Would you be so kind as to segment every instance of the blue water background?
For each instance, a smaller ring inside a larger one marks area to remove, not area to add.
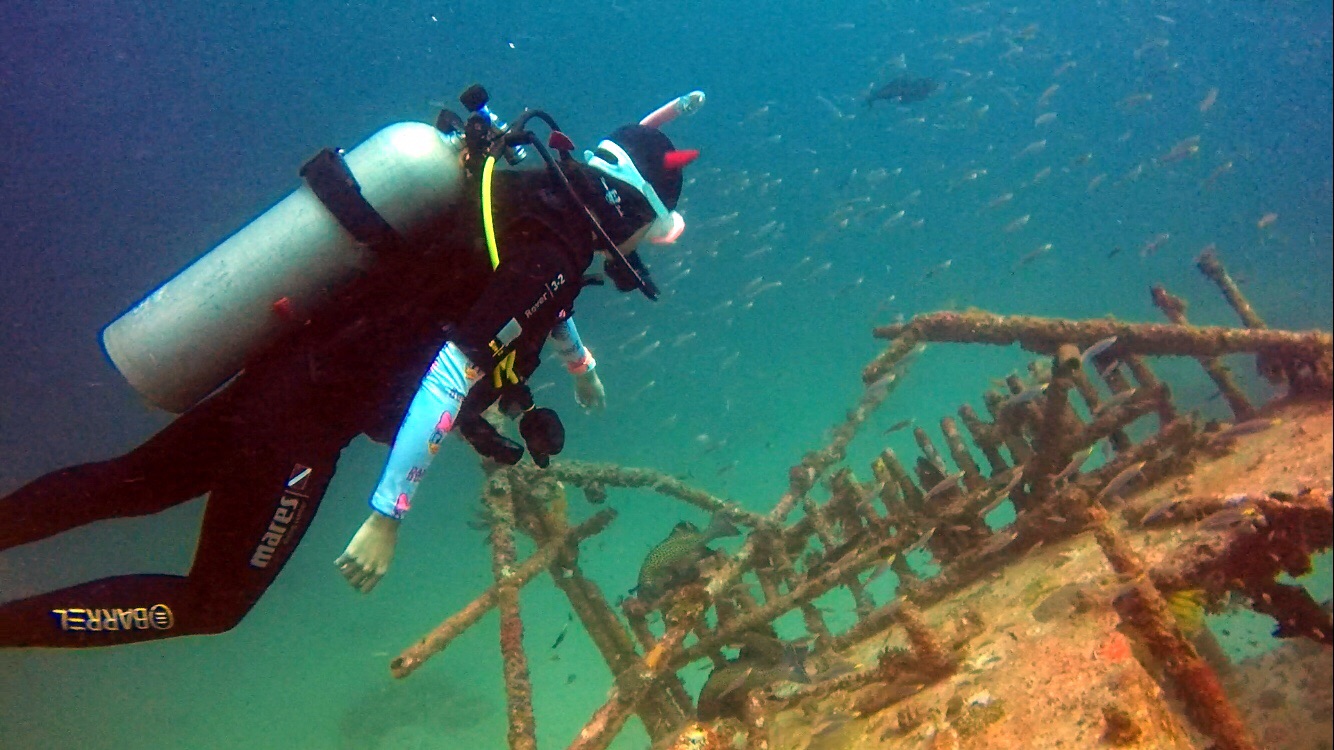
[[[869,327],[924,311],[975,307],[1006,313],[1158,320],[1146,289],[1158,281],[1191,300],[1195,323],[1236,323],[1191,260],[1211,242],[1270,324],[1331,328],[1331,7],[1323,3],[1167,2],[976,4],[858,2],[656,3],[633,0],[526,8],[488,3],[137,3],[89,0],[6,5],[0,12],[0,234],[6,266],[0,276],[0,493],[57,467],[125,452],[164,423],[117,376],[98,348],[97,331],[145,293],[296,187],[296,167],[323,145],[352,146],[389,122],[431,118],[470,82],[486,84],[500,113],[545,107],[581,145],[695,87],[708,92],[709,105],[668,131],[680,146],[702,149],[681,208],[691,226],[680,246],[649,257],[668,293],[658,304],[595,290],[581,298],[577,316],[610,393],[605,413],[581,415],[557,366],[536,379],[567,420],[570,458],[659,467],[760,511],[774,503],[801,453],[820,446],[861,392],[859,370],[880,348]],[[425,483],[389,576],[369,598],[352,594],[330,565],[362,519],[385,449],[360,440],[347,452],[320,516],[286,571],[243,624],[230,634],[101,651],[0,653],[0,734],[6,747],[376,748],[503,747],[504,715],[492,617],[406,683],[390,684],[387,659],[488,585],[490,567],[482,536],[463,524],[474,512],[480,473],[460,445],[444,453]],[[201,508],[197,502],[150,519],[106,523],[0,555],[0,598],[7,599],[114,573],[185,568]],[[545,581],[524,592],[542,746],[564,745],[603,699],[610,680],[589,640],[576,632],[548,658],[568,608]],[[939,346],[924,352],[867,435],[909,416],[928,426],[1027,360],[1016,350]],[[613,598],[630,587],[644,551],[689,513],[643,493],[612,494],[621,520],[586,549],[586,569]],[[945,86],[926,102],[863,107],[868,87],[903,74],[935,76]],[[1195,366],[1164,364],[1182,404],[1219,414]],[[863,479],[880,439],[855,442],[850,464]],[[1156,163],[1193,135],[1199,152],[1181,161]],[[910,436],[885,438],[901,454],[912,455]],[[1171,236],[1145,258],[1140,251],[1162,232]],[[1207,113],[1198,106],[1212,87],[1220,93]],[[637,728],[620,745],[638,747]]]

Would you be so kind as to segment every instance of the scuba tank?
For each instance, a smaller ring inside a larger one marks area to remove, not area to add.
[[[641,261],[625,257],[572,186],[557,160],[525,126],[534,118],[551,128],[549,144],[569,164],[573,145],[550,116],[539,110],[527,110],[509,125],[489,109],[485,89],[473,85],[459,99],[472,114],[466,121],[444,109],[434,126],[410,121],[387,126],[350,151],[324,149],[301,168],[306,183],[158,288],[102,330],[102,343],[107,356],[131,385],[150,402],[171,412],[183,413],[235,376],[251,357],[311,320],[351,283],[376,267],[379,255],[412,253],[412,244],[458,220],[457,211],[473,204],[464,197],[479,181],[493,268],[498,263],[490,221],[489,176],[498,158],[515,165],[534,149],[551,175],[582,210],[608,256],[622,292],[637,288],[652,300],[659,295]],[[670,103],[651,115],[658,124],[697,107],[704,97],[696,92]]]
[[[461,136],[423,123],[405,122],[387,126],[347,153],[326,148],[303,166],[304,184],[144,298],[101,332],[105,353],[130,384],[151,403],[172,412],[184,412],[233,377],[252,355],[309,319],[345,285],[374,265],[378,253],[411,251],[406,247],[460,204],[465,188]]]

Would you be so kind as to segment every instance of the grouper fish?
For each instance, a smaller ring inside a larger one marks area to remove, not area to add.
[[[875,101],[896,101],[901,104],[907,104],[924,100],[939,88],[939,83],[934,79],[928,77],[920,78],[906,76],[896,78],[887,83],[872,90],[867,96],[865,102],[869,108]]]
[[[698,564],[710,551],[706,545],[717,539],[739,534],[738,529],[724,517],[715,516],[706,530],[701,532],[695,525],[684,521],[677,524],[667,538],[651,549],[642,564],[638,579],[637,594],[640,598],[655,599],[660,596],[670,587],[692,581],[699,575]]]
[[[811,679],[806,667],[807,647],[779,640],[771,635],[749,633],[737,658],[715,667],[699,693],[697,715],[701,720],[708,721],[727,716],[740,719],[748,695],[778,682],[809,683]]]

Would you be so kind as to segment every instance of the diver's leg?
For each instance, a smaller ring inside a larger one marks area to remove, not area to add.
[[[305,455],[287,451],[266,456],[251,451],[240,457],[210,494],[195,558],[189,576],[131,575],[108,578],[0,605],[0,647],[85,647],[114,645],[186,635],[222,633],[238,624],[280,572],[309,525],[330,480],[340,447],[326,445]]]
[[[133,517],[156,513],[204,494],[212,483],[226,429],[212,409],[206,408],[181,416],[141,446],[119,458],[61,469],[48,473],[0,499],[0,551],[36,541],[88,523],[106,519]]]

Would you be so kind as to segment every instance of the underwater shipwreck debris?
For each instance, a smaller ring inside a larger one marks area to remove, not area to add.
[[[1230,371],[1218,357],[1197,357],[1208,376],[1215,385],[1238,421],[1245,421],[1255,417],[1255,408],[1237,384]],[[1186,314],[1188,306],[1184,299],[1171,294],[1161,285],[1154,285],[1150,291],[1155,304],[1171,322],[1180,325],[1190,325]]]
[[[919,315],[905,323],[875,328],[875,337],[894,340],[888,349],[863,369],[863,380],[869,382],[879,377],[902,356],[902,341],[912,341],[914,346],[923,341],[1009,345],[1017,343],[1027,350],[1040,354],[1052,354],[1064,343],[1086,346],[1111,336],[1117,337],[1120,349],[1142,355],[1212,357],[1229,354],[1262,352],[1282,363],[1295,390],[1327,394],[1334,383],[1334,341],[1329,333],[1314,331],[1304,332],[1125,322],[1107,319],[1076,321],[1028,316],[1005,316],[982,312],[941,312]]]
[[[532,689],[526,652],[523,647],[523,625],[518,606],[518,587],[512,579],[516,555],[514,543],[515,510],[511,486],[505,474],[497,472],[491,475],[483,494],[492,514],[490,537],[493,574],[496,581],[496,606],[500,614],[500,643],[503,660],[504,682],[507,695],[508,739],[512,750],[537,750],[532,701]]]
[[[1259,750],[1225,692],[1217,675],[1181,631],[1166,600],[1150,580],[1142,559],[1112,526],[1107,512],[1094,503],[1088,510],[1095,537],[1112,567],[1130,586],[1115,602],[1116,611],[1134,630],[1180,690],[1188,712],[1199,730],[1214,739],[1220,750]]]
[[[1000,645],[1025,639],[1013,629],[998,634],[955,597],[1041,555],[1099,547],[1127,588],[1108,606],[1090,581],[1028,584],[1042,625],[1115,612],[1144,649],[1134,651],[1121,635],[1096,649],[1098,657],[1165,674],[1194,726],[1226,750],[1256,747],[1214,671],[1182,629],[1197,630],[1205,608],[1234,593],[1280,622],[1280,635],[1329,645],[1334,638],[1329,612],[1301,589],[1275,579],[1308,572],[1312,554],[1334,544],[1329,489],[1234,494],[1193,490],[1187,475],[1281,423],[1265,405],[1263,421],[1242,416],[1257,408],[1211,365],[1221,354],[1250,352],[1270,360],[1295,393],[1329,395],[1331,337],[1329,333],[1191,326],[1179,299],[1154,291],[1171,324],[1077,321],[970,313],[935,313],[875,331],[893,341],[862,373],[867,387],[823,447],[809,451],[787,471],[787,487],[767,513],[758,513],[649,468],[558,461],[543,471],[526,465],[496,469],[486,484],[495,584],[390,664],[394,676],[407,676],[495,605],[501,610],[501,640],[512,748],[533,748],[531,689],[516,603],[519,589],[546,568],[608,665],[612,690],[569,747],[579,750],[607,748],[632,715],[638,715],[656,748],[725,748],[744,735],[746,748],[789,748],[794,721],[804,742],[833,747],[932,736],[958,747],[981,748],[1025,709],[1018,697],[973,689],[976,700],[949,687],[985,675]],[[579,566],[580,542],[605,529],[615,513],[605,506],[574,527],[566,519],[566,485],[602,506],[624,487],[645,489],[740,526],[745,536],[737,552],[701,555],[695,574],[661,587],[659,602],[629,596],[615,609]],[[906,462],[884,446],[862,477],[845,462],[849,444],[904,376],[905,362],[929,340],[1021,345],[1043,357],[983,396],[987,416],[965,404],[939,422],[939,436],[911,422],[918,453]],[[1233,426],[1203,428],[1178,406],[1145,357],[1198,357],[1237,416]],[[1172,723],[1175,707],[1149,693],[1124,703],[1100,698],[1101,713],[1089,725],[1110,745],[1151,740]],[[1146,561],[1139,546],[1191,523],[1208,540]],[[696,705],[675,672],[698,661],[714,669]],[[817,599],[836,588],[852,599],[851,624],[829,616]],[[775,621],[798,612],[807,632],[795,642],[778,640]],[[891,570],[899,577],[896,596],[881,601],[870,583]],[[993,529],[982,520],[1009,500],[1016,517],[1005,528]],[[514,532],[532,536],[538,552],[519,562],[514,552]],[[929,575],[907,563],[908,552],[927,554],[940,571]],[[1059,608],[1054,593],[1076,591],[1080,606]],[[785,656],[809,650],[809,662],[795,668]],[[830,491],[823,503],[810,493],[820,482]],[[1157,719],[1145,718],[1144,701],[1156,702]],[[1055,576],[1065,557],[1043,570]]]
[[[405,650],[390,663],[390,670],[394,677],[402,678],[412,673],[434,654],[445,649],[459,635],[477,622],[496,605],[499,584],[488,589],[421,639],[417,644]],[[562,548],[597,534],[604,530],[615,516],[615,511],[607,510],[595,515],[544,546],[523,562],[513,567],[508,582],[511,587],[522,587],[550,565]]]
[[[1216,518],[1210,529],[1224,534],[1218,546],[1197,545],[1192,556],[1176,563],[1175,571],[1154,571],[1155,580],[1177,588],[1198,586],[1218,595],[1231,591],[1247,596],[1253,610],[1272,616],[1276,622],[1275,638],[1307,638],[1326,646],[1334,646],[1334,619],[1302,586],[1278,582],[1277,577],[1284,573],[1294,578],[1310,573],[1314,553],[1334,547],[1334,496],[1327,490],[1308,489],[1294,495],[1276,492],[1264,495],[1193,499],[1181,509],[1181,521],[1200,516],[1202,524]]]

